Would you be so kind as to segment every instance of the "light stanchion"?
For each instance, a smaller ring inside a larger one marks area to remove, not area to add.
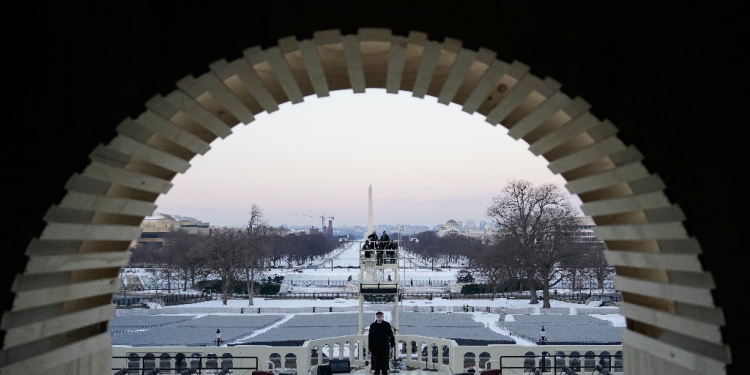
[[[547,343],[546,332],[546,331],[543,325],[540,331],[540,340],[536,343],[539,345],[544,345]]]
[[[220,329],[217,329],[216,334],[216,339],[212,342],[216,343],[217,346],[222,346],[220,345],[224,342],[223,341],[221,338],[221,333]]]

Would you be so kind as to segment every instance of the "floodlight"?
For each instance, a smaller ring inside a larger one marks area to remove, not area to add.
[[[567,367],[563,367],[563,369],[561,371],[565,373],[567,375],[576,375],[576,372],[574,371],[570,368],[566,366]]]
[[[159,368],[154,368],[144,374],[146,375],[156,375],[160,374],[160,372]]]
[[[534,375],[541,375],[541,370],[536,367],[532,367],[529,372]]]
[[[222,346],[220,345],[224,342],[221,338],[221,334],[220,329],[217,329],[216,334],[216,339],[212,342],[214,342],[218,345],[216,346]]]
[[[128,374],[128,370],[127,368],[123,368],[114,373],[114,375],[126,375]]]
[[[541,337],[538,343],[540,345],[546,344],[547,342],[546,335],[546,331],[544,327],[543,325],[540,331],[540,337]]]
[[[197,373],[197,370],[192,368],[187,370],[186,370],[180,373],[180,375],[192,375]]]

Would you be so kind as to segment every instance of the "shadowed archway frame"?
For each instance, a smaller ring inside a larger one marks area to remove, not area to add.
[[[169,189],[171,177],[186,170],[192,155],[206,152],[211,139],[228,135],[238,122],[248,123],[260,111],[273,111],[283,101],[299,102],[306,95],[326,96],[331,90],[352,89],[358,93],[369,87],[411,91],[417,96],[431,95],[461,105],[466,112],[484,114],[490,124],[508,126],[511,136],[530,142],[530,151],[546,157],[552,170],[566,178],[568,190],[582,197],[584,211],[596,218],[599,237],[608,242],[608,259],[617,267],[617,286],[626,295],[622,313],[628,317],[628,329],[624,335],[626,367],[635,372],[723,373],[730,357],[719,329],[725,322],[722,308],[717,308],[712,293],[715,275],[705,271],[699,259],[700,245],[683,227],[684,214],[664,194],[665,184],[642,165],[642,157],[636,148],[618,139],[614,125],[590,113],[586,101],[560,93],[560,86],[554,79],[535,77],[522,62],[497,60],[494,52],[453,39],[411,32],[371,28],[321,31],[245,50],[240,59],[221,60],[177,82],[177,90],[149,99],[145,112],[133,115],[117,127],[118,134],[92,151],[89,164],[67,181],[66,192],[44,216],[46,225],[24,251],[28,259],[10,287],[12,298],[2,320],[4,371],[11,373],[27,365],[41,363],[62,373],[98,373],[109,367],[109,345],[106,322],[114,313],[110,303],[119,267],[128,262],[123,250],[138,233],[137,227],[143,216],[153,211],[156,197]]]
[[[591,114],[585,99],[566,96],[557,80],[534,76],[524,63],[499,61],[492,50],[481,48],[477,51],[462,48],[461,41],[448,38],[441,42],[429,40],[426,33],[412,32],[405,37],[394,35],[387,29],[359,29],[357,34],[344,35],[338,30],[315,32],[312,39],[282,38],[274,48],[247,48],[240,59],[215,61],[203,75],[181,78],[175,91],[163,96],[157,95],[146,103],[146,110],[136,118],[128,118],[117,126],[118,136],[93,150],[88,167],[68,180],[66,197],[47,212],[45,230],[28,248],[29,263],[18,283],[12,311],[4,317],[5,348],[34,352],[23,345],[44,340],[55,341],[60,332],[75,332],[80,339],[59,345],[58,354],[67,361],[95,354],[109,360],[105,348],[112,344],[110,333],[93,330],[91,324],[104,323],[115,313],[108,299],[119,289],[118,271],[129,261],[128,243],[139,235],[142,218],[153,213],[157,196],[167,193],[176,174],[187,172],[191,157],[208,152],[212,140],[229,136],[234,125],[253,123],[256,113],[277,111],[284,102],[301,103],[307,95],[328,96],[331,91],[349,89],[364,94],[367,88],[384,88],[391,94],[405,89],[416,97],[435,96],[440,104],[458,103],[467,114],[480,113],[490,125],[508,127],[510,137],[527,141],[531,153],[545,157],[552,172],[564,176],[567,190],[583,200],[582,210],[597,222],[596,235],[607,244],[606,258],[616,268],[615,285],[625,296],[620,308],[629,325],[623,334],[626,368],[640,368],[634,359],[647,355],[704,373],[719,371],[728,360],[719,329],[722,311],[716,309],[711,295],[712,275],[702,270],[698,257],[700,246],[683,228],[684,213],[664,195],[664,181],[641,165],[642,153],[618,139],[616,126]],[[713,355],[677,347],[685,342],[716,348]],[[9,365],[9,369],[28,366],[27,361],[39,362],[35,354]],[[48,309],[49,317],[41,309],[59,304],[59,309]],[[68,283],[49,274],[67,276]],[[690,313],[698,308],[704,313],[699,316]]]

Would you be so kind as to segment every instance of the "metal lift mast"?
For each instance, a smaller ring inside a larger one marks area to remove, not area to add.
[[[379,241],[375,242],[375,249],[363,249],[360,241],[359,248],[359,260],[360,270],[358,279],[359,287],[359,335],[365,335],[369,325],[365,326],[364,307],[364,302],[389,302],[392,298],[393,306],[393,316],[391,324],[395,331],[399,332],[399,304],[402,293],[399,272],[400,251],[402,247],[400,238],[386,243]],[[403,229],[399,226],[399,238]]]

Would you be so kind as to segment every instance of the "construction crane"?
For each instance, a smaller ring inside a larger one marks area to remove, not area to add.
[[[317,218],[317,217],[321,218],[321,230],[322,232],[324,227],[325,227],[324,223],[325,219],[329,219],[334,220],[334,216],[326,217],[324,211],[323,215],[319,216],[303,214],[291,214],[289,215],[299,216],[303,216]],[[332,234],[332,230],[331,228],[331,232]]]

